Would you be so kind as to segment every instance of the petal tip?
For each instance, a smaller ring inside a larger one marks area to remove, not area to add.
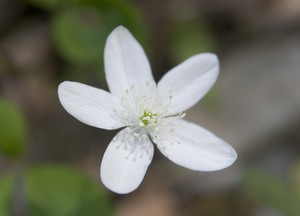
[[[138,188],[139,184],[134,187],[125,187],[120,184],[114,183],[115,182],[110,179],[106,178],[105,172],[101,165],[100,172],[100,178],[104,186],[111,191],[118,194],[122,194],[123,195],[128,194],[134,191]]]
[[[114,30],[119,31],[127,30],[127,28],[126,28],[122,25],[117,26]]]
[[[58,92],[62,91],[63,89],[68,87],[69,85],[70,87],[70,84],[74,83],[70,81],[64,81],[62,82],[58,85]]]
[[[121,25],[117,26],[110,34],[110,36],[113,35],[126,34],[130,34],[129,30],[125,27]]]
[[[58,87],[57,91],[59,100],[62,102],[62,100],[65,94],[64,93],[65,91],[69,91],[68,90],[72,84],[73,83],[75,82],[68,81],[65,81],[61,82],[58,86]]]
[[[237,152],[235,150],[232,146],[228,144],[228,149],[227,162],[225,162],[223,166],[218,169],[215,170],[215,171],[224,169],[229,167],[237,160],[238,156]]]
[[[59,100],[61,100],[62,93],[64,89],[68,82],[69,81],[65,81],[61,82],[58,86],[57,91]]]
[[[202,58],[206,60],[206,62],[210,62],[208,63],[213,64],[219,65],[219,60],[217,55],[212,53],[203,53],[196,55],[200,58]]]
[[[238,156],[238,155],[234,148],[232,147],[231,148],[232,157],[231,160],[232,161],[230,165],[228,166],[230,166],[237,160]]]

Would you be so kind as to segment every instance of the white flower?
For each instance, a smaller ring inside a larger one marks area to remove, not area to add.
[[[66,111],[83,123],[102,129],[114,129],[123,128],[112,140],[105,152],[100,169],[100,176],[105,186],[116,193],[124,194],[134,191],[140,184],[153,157],[154,150],[153,143],[157,146],[161,153],[178,165],[197,171],[214,171],[228,167],[236,160],[237,155],[234,149],[224,141],[205,129],[188,121],[183,120],[184,115],[182,112],[194,105],[205,95],[215,82],[219,71],[219,65],[217,57],[212,54],[201,54],[193,56],[171,70],[156,84],[153,78],[148,60],[143,49],[140,45],[126,28],[119,26],[108,37],[104,52],[105,73],[110,92],[79,83],[67,81],[60,84],[58,88],[59,99]]]

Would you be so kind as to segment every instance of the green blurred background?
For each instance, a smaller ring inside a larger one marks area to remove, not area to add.
[[[296,0],[163,0],[0,0],[0,216],[148,216],[300,216],[300,1]],[[60,105],[57,96],[57,85],[64,80],[72,80],[107,89],[103,68],[103,50],[106,37],[119,24],[128,28],[143,46],[149,58],[156,80],[173,67],[192,55],[203,52],[214,52],[220,57],[221,71],[217,84],[200,103],[188,111],[186,118],[209,129],[233,145],[239,156],[235,164],[229,168],[218,172],[206,173],[193,172],[177,166],[166,159],[157,151],[141,186],[133,193],[123,196],[115,194],[105,189],[99,178],[99,165],[106,147],[116,132],[101,130],[84,125],[66,113]]]

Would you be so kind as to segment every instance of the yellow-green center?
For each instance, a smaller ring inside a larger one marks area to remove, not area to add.
[[[150,111],[146,110],[145,110],[142,116],[139,118],[140,122],[140,126],[148,126],[156,123],[157,122],[156,117],[157,117],[157,113],[154,113]]]

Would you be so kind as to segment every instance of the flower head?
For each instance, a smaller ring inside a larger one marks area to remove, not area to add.
[[[143,49],[126,28],[119,26],[108,37],[104,52],[105,73],[110,92],[79,83],[67,81],[60,84],[58,88],[59,99],[66,111],[83,123],[99,128],[109,130],[123,128],[113,139],[108,146],[103,157],[100,170],[100,176],[105,186],[114,192],[123,194],[131,192],[139,186],[153,157],[154,149],[153,144],[155,144],[162,154],[178,165],[197,171],[211,171],[223,169],[231,165],[236,160],[237,155],[234,149],[224,141],[205,129],[183,119],[185,115],[184,111],[197,103],[209,90],[215,82],[219,71],[219,65],[217,57],[212,54],[199,54],[190,58],[171,70],[156,84],[153,78],[149,63]]]

